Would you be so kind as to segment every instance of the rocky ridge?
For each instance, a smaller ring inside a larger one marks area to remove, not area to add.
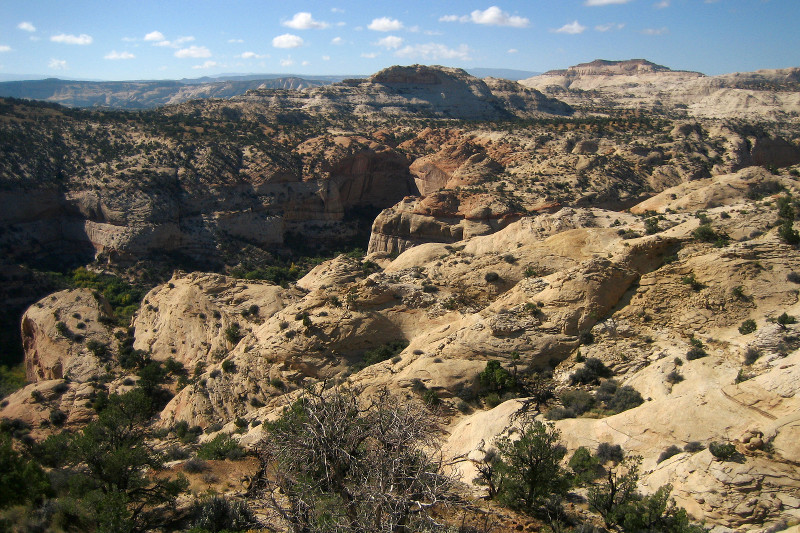
[[[564,209],[518,220],[489,235],[466,238],[455,244],[429,243],[411,247],[393,259],[382,253],[371,256],[383,269],[344,256],[320,265],[290,289],[215,275],[180,273],[148,294],[134,324],[135,345],[163,361],[172,356],[197,371],[189,385],[179,391],[162,412],[160,424],[167,428],[179,420],[206,427],[240,418],[249,421],[273,418],[297,390],[320,380],[345,380],[367,392],[384,386],[405,401],[420,401],[419,390],[433,391],[443,403],[449,436],[444,450],[466,482],[472,481],[474,466],[496,437],[509,431],[514,413],[531,403],[513,398],[487,412],[475,399],[480,392],[476,376],[492,358],[522,375],[551,368],[558,388],[567,388],[569,375],[580,366],[576,355],[603,359],[620,383],[634,387],[647,401],[631,410],[600,418],[573,418],[555,422],[569,450],[609,442],[644,457],[641,487],[645,492],[671,482],[677,502],[707,524],[742,532],[797,519],[800,514],[800,482],[795,475],[797,416],[796,386],[797,326],[773,323],[779,313],[800,314],[792,276],[800,270],[800,256],[776,236],[774,198],[753,201],[748,194],[774,180],[796,193],[799,185],[794,177],[747,169],[735,174],[691,182],[691,193],[681,185],[630,211],[657,213],[657,232],[646,236],[644,217],[599,209]],[[65,341],[47,324],[85,299],[82,292],[68,292],[43,300],[28,313],[30,375],[38,381],[10,397],[0,415],[25,417],[35,424],[38,410],[24,411],[33,391],[45,392],[63,382],[59,407],[77,421],[88,414],[70,406],[74,395],[86,396],[97,386],[86,366],[77,364],[84,349],[78,340]],[[698,441],[706,447],[711,441],[733,442],[743,459],[739,462],[720,462],[708,451],[682,452],[664,461],[657,460],[664,447]],[[364,352],[391,339],[409,343],[396,357],[359,369]],[[728,233],[731,243],[717,247],[693,239],[700,210],[716,231]],[[43,363],[55,354],[70,373],[69,381],[48,379]],[[704,358],[686,358],[694,338],[706,346]],[[736,329],[747,318],[755,320],[756,332],[743,334]],[[254,443],[261,429],[253,426],[241,441]],[[742,363],[748,349],[761,354],[754,362]],[[677,382],[666,379],[673,370],[685,378]],[[110,387],[122,386],[124,373]],[[228,333],[235,322],[237,335]]]

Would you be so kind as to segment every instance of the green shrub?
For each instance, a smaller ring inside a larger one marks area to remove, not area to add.
[[[793,225],[793,221],[789,220],[785,220],[779,228],[778,233],[779,238],[785,243],[794,246],[800,244],[800,233],[794,229]]]
[[[610,401],[606,402],[606,406],[615,413],[619,413],[636,407],[644,403],[644,400],[639,392],[632,387],[627,385],[617,388],[617,390]]]
[[[437,406],[442,402],[438,395],[435,391],[431,389],[427,389],[423,394],[423,400],[425,404],[431,407]]]
[[[401,352],[408,346],[408,342],[403,339],[391,341],[383,345],[365,351],[360,362],[359,362],[353,366],[357,369],[365,368],[368,366],[390,359]]]
[[[592,455],[590,450],[585,447],[578,447],[575,451],[569,461],[568,465],[574,474],[576,484],[581,485],[592,481],[602,474],[600,460]]]
[[[203,500],[196,501],[191,508],[192,526],[211,533],[217,533],[225,531],[241,531],[250,529],[257,524],[255,516],[245,501],[235,500],[222,496],[211,496]]]
[[[240,329],[240,325],[236,322],[234,322],[227,327],[224,331],[225,339],[230,343],[234,345],[238,343],[242,339],[244,335]]]
[[[755,321],[751,319],[749,319],[742,322],[738,329],[740,333],[744,335],[752,333],[756,331],[757,327]]]
[[[621,445],[615,445],[605,442],[599,444],[595,453],[596,457],[604,464],[610,461],[617,463],[622,461],[624,459],[624,455]]]
[[[486,273],[484,277],[485,281],[491,283],[499,281],[500,277],[496,272],[491,271]]]
[[[760,350],[752,347],[748,347],[744,355],[744,364],[749,366],[753,364],[762,354]]]
[[[723,443],[711,442],[708,447],[712,455],[717,459],[721,461],[727,461],[733,459],[737,454],[737,452],[734,444],[730,443]]]
[[[493,408],[498,406],[502,401],[500,397],[497,393],[488,393],[484,398],[485,403],[489,408]]]
[[[222,370],[226,373],[232,373],[236,372],[236,365],[231,359],[227,359],[222,362]]]
[[[684,447],[684,451],[691,453],[696,453],[705,449],[704,445],[697,441],[689,441]]]
[[[793,316],[789,315],[785,312],[784,311],[777,319],[777,323],[782,326],[784,327],[789,324],[793,324],[796,322],[796,318]]]
[[[481,387],[485,390],[497,393],[501,393],[505,391],[514,389],[516,385],[515,379],[508,370],[502,367],[499,361],[495,360],[488,360],[484,369],[478,376]]]
[[[571,390],[563,392],[560,396],[564,408],[578,416],[592,409],[595,404],[595,398],[587,392],[582,390]]]
[[[574,385],[577,384],[588,384],[597,383],[600,378],[610,378],[613,374],[609,368],[600,360],[596,358],[587,358],[583,367],[574,372],[570,377],[570,383]]]
[[[225,434],[220,434],[210,441],[202,444],[199,448],[196,456],[201,459],[212,460],[221,460],[225,459],[234,460],[241,459],[245,455],[244,451],[235,439]]]

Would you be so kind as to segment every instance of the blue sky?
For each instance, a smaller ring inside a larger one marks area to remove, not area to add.
[[[538,71],[561,68],[598,58],[613,59],[644,58],[675,69],[696,70],[709,74],[800,66],[800,0],[518,0],[476,1],[410,0],[332,1],[179,0],[95,1],[67,0],[0,0],[0,75],[27,74],[106,80],[188,78],[227,73],[367,74],[395,64],[425,63],[461,67],[491,67]]]

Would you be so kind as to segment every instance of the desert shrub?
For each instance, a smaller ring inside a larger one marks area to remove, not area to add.
[[[645,230],[647,235],[652,235],[657,233],[661,231],[661,228],[659,227],[658,218],[652,217],[645,220]]]
[[[192,519],[192,526],[201,530],[216,533],[224,531],[240,531],[249,529],[257,524],[255,517],[246,502],[217,495],[195,502],[190,512]]]
[[[703,223],[694,230],[692,234],[695,239],[701,242],[710,242],[715,243],[716,246],[722,246],[727,245],[729,238],[724,232],[715,232],[709,223]]]
[[[615,413],[619,413],[636,407],[642,404],[644,401],[640,393],[630,386],[626,385],[618,388],[611,399],[606,402],[606,406]]]
[[[673,370],[673,371],[666,375],[666,381],[671,384],[676,384],[684,380],[684,379],[683,375],[678,372],[677,370]]]
[[[493,392],[488,394],[484,397],[484,401],[489,408],[493,408],[499,405],[502,401],[501,397],[497,393]]]
[[[705,446],[698,441],[689,441],[684,447],[684,451],[691,453],[696,453],[705,449]]]
[[[212,460],[220,460],[225,459],[234,460],[241,459],[246,454],[236,440],[225,434],[220,434],[210,441],[202,444],[199,448],[196,456],[201,459]]]
[[[600,460],[592,455],[589,449],[583,446],[576,449],[569,461],[568,466],[573,471],[575,478],[575,482],[579,485],[590,482],[597,478],[601,473],[601,469]]]
[[[800,233],[794,229],[793,225],[793,221],[789,220],[785,220],[780,226],[778,230],[778,235],[781,240],[785,243],[794,246],[800,244]]]
[[[423,400],[425,404],[431,407],[434,407],[441,404],[441,400],[436,392],[431,389],[427,389],[423,394]]]
[[[570,383],[574,385],[577,384],[588,384],[597,383],[600,378],[609,378],[613,375],[610,369],[600,360],[596,358],[587,358],[584,364],[584,366],[575,371],[570,377]]]
[[[588,411],[594,407],[595,401],[594,397],[586,391],[580,390],[570,390],[561,394],[560,398],[564,407],[578,416]]]
[[[657,459],[657,463],[660,463],[673,456],[679,454],[682,450],[678,447],[674,445],[671,445],[662,452]]]
[[[183,463],[183,471],[190,473],[200,473],[209,470],[210,468],[207,462],[201,459],[189,459]]]
[[[486,273],[484,277],[485,281],[491,283],[499,281],[500,277],[496,272],[491,271]]]
[[[582,333],[581,334],[579,340],[582,345],[589,345],[593,343],[594,343],[594,336],[590,331],[586,331]]]
[[[793,324],[796,323],[796,318],[793,316],[789,315],[785,312],[784,311],[777,319],[777,323],[783,327],[784,327],[789,324]]]
[[[685,276],[681,279],[682,283],[689,285],[691,289],[697,292],[705,288],[705,285],[697,280],[693,272]]]
[[[755,321],[751,319],[749,319],[742,322],[738,329],[740,333],[744,335],[752,333],[756,331],[757,327]]]
[[[800,284],[800,273],[795,272],[791,272],[787,274],[787,281],[798,284]]]
[[[624,455],[621,445],[614,445],[604,442],[599,444],[594,455],[604,464],[610,461],[616,463],[620,462],[624,459]]]
[[[570,409],[565,408],[563,407],[557,406],[550,409],[545,413],[545,417],[549,420],[553,420],[554,421],[576,417],[576,413]]]
[[[357,369],[365,368],[368,366],[390,359],[401,352],[408,346],[408,342],[403,339],[398,339],[400,340],[391,341],[385,344],[365,351],[360,362],[359,362],[353,366]]]
[[[744,355],[744,364],[749,366],[753,364],[762,354],[760,350],[752,347],[748,347]]]
[[[727,461],[733,459],[737,454],[737,452],[734,444],[730,443],[723,443],[711,442],[708,447],[712,455],[717,459],[721,461]]]
[[[708,355],[704,348],[704,344],[698,339],[693,337],[689,340],[691,347],[687,352],[686,357],[689,361],[698,359],[704,357]]]
[[[67,414],[62,411],[58,409],[52,409],[49,414],[49,420],[51,424],[57,427],[62,426],[67,419]]]
[[[227,327],[224,331],[224,335],[227,341],[232,344],[237,344],[244,336],[238,323],[234,322]]]
[[[100,342],[94,339],[90,339],[86,344],[86,347],[93,355],[99,359],[105,359],[109,357],[110,353],[109,349],[108,344]]]
[[[488,360],[484,369],[478,376],[479,382],[481,386],[484,390],[497,393],[501,393],[508,390],[512,390],[516,385],[515,379],[508,370],[502,367],[499,361],[495,360]]]
[[[423,292],[428,293],[434,293],[439,291],[438,287],[432,284],[427,284],[423,286]]]
[[[236,365],[231,359],[227,359],[223,361],[221,366],[223,371],[227,373],[232,373],[236,372]]]
[[[165,459],[170,461],[187,459],[190,455],[189,450],[183,447],[174,445],[167,448],[164,453]]]

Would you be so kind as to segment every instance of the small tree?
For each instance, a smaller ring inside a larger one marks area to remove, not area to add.
[[[281,418],[267,426],[267,434],[262,441],[260,458],[270,504],[291,530],[308,532],[353,531],[391,532],[410,528],[414,522],[427,520],[428,509],[444,497],[452,482],[440,469],[441,463],[430,456],[430,450],[436,449],[436,424],[429,411],[409,404],[397,404],[385,390],[371,399],[359,399],[357,392],[349,389],[335,389],[326,391],[309,391],[286,410]]]
[[[559,465],[566,454],[566,448],[559,443],[560,433],[551,425],[546,425],[529,417],[524,417],[519,432],[519,439],[513,440],[506,436],[495,441],[500,456],[496,466],[496,475],[497,499],[506,506],[531,514],[538,510],[551,496],[562,497],[570,487],[570,475]]]

